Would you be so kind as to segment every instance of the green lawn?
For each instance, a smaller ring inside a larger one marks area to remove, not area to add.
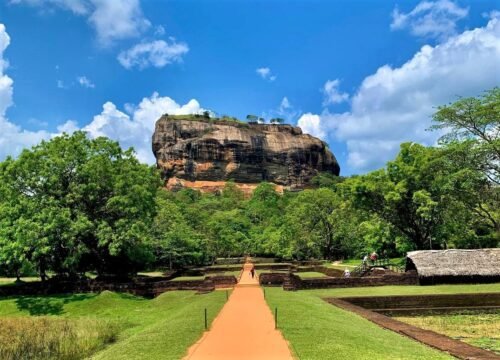
[[[466,293],[489,292],[500,292],[500,283],[496,283],[494,284],[462,284],[456,285],[414,286],[387,286],[369,287],[347,288],[326,289],[308,290],[302,290],[300,291],[316,297],[339,297],[362,296],[379,296],[402,295],[445,294]]]
[[[328,277],[324,274],[319,272],[295,272],[297,273],[293,273],[303,279],[316,278],[324,278]]]
[[[453,359],[447,355],[424,346],[390,331],[385,330],[355,314],[340,309],[325,302],[318,297],[304,291],[286,292],[279,288],[266,288],[266,298],[271,309],[278,308],[278,325],[287,341],[291,344],[292,350],[299,360],[332,359],[413,359]]]
[[[165,293],[157,298],[151,300],[124,294],[113,293],[106,291],[100,294],[63,295],[56,296],[0,298],[0,318],[5,317],[45,315],[53,318],[74,319],[96,319],[108,321],[119,326],[121,330],[115,343],[95,355],[95,359],[180,359],[186,353],[188,348],[199,338],[204,330],[204,308],[208,309],[210,323],[218,313],[226,301],[226,293],[217,291],[202,295],[198,295],[193,291],[174,291]]]
[[[288,273],[288,270],[278,270],[262,269],[263,270],[256,269],[256,272],[259,273]]]
[[[138,272],[137,274],[142,276],[157,277],[161,277],[165,276],[165,273],[162,271],[150,271],[148,272]]]
[[[169,281],[186,281],[199,280],[203,280],[205,277],[205,275],[200,275],[202,276],[183,276],[177,277]]]
[[[401,321],[426,329],[432,330],[437,332],[482,348],[493,351],[500,355],[500,338],[497,337],[500,333],[500,313],[497,311],[486,312],[482,311],[460,311],[460,312],[448,314],[433,314],[418,316],[399,316],[395,318]]]
[[[231,268],[238,267],[243,268],[243,264],[221,264],[219,265],[207,266],[206,269],[209,270],[212,268]]]
[[[279,288],[272,287],[266,288],[266,298],[271,310],[278,306],[278,324],[285,337],[289,342],[298,359],[303,360],[328,359],[332,358],[347,359],[452,359],[448,355],[428,347],[388,330],[383,329],[355,314],[338,308],[323,301],[321,297],[406,295],[417,294],[439,294],[485,292],[500,292],[500,284],[484,284],[476,285],[407,286],[393,286],[337,289],[304,290],[293,292],[287,292]]]
[[[14,283],[16,280],[16,278],[8,277],[0,277],[0,286],[5,285],[9,285],[14,284]],[[38,277],[23,277],[20,279],[24,282],[29,282],[40,281],[40,278]]]

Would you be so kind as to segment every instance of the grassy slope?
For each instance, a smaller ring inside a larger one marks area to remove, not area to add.
[[[309,359],[330,359],[334,353],[335,358],[344,359],[451,359],[448,355],[437,351],[390,331],[385,330],[355,314],[337,308],[323,301],[320,297],[360,296],[463,293],[470,292],[500,292],[500,284],[486,284],[482,285],[448,285],[427,287],[417,286],[392,286],[361,288],[331,289],[286,292],[279,288],[267,288],[266,293],[269,306],[273,309],[278,306],[279,326],[297,356],[300,360]]]
[[[6,316],[51,315],[72,318],[96,318],[115,322],[123,326],[123,330],[120,334],[116,343],[97,354],[96,359],[179,359],[186,353],[189,346],[199,338],[204,330],[204,307],[208,309],[210,323],[225,303],[225,293],[217,291],[204,295],[197,295],[192,291],[166,292],[154,300],[149,300],[128,295],[106,292],[99,294],[68,295],[62,296],[30,297],[6,298],[0,299],[0,316]]]

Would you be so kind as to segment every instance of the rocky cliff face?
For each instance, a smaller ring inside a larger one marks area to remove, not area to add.
[[[165,179],[175,178],[190,181],[223,181],[231,179],[238,183],[256,183],[267,181],[293,188],[301,188],[307,186],[312,178],[319,172],[328,172],[338,175],[340,170],[336,159],[320,139],[302,133],[301,128],[288,125],[250,124],[228,121],[220,121],[198,117],[190,117],[163,116],[157,121],[153,138],[153,151]]]

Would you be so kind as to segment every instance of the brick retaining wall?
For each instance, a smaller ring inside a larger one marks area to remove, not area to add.
[[[255,269],[260,270],[291,270],[296,268],[290,263],[277,263],[275,264],[255,264]]]
[[[289,285],[287,290],[316,289],[329,288],[361,287],[370,286],[397,285],[418,285],[418,278],[416,272],[405,272],[407,273],[400,274],[377,276],[356,277],[346,278],[341,277],[329,278],[322,278],[302,279],[294,274],[290,274]]]
[[[288,273],[274,273],[270,272],[272,273],[265,273],[259,274],[259,281],[260,285],[273,286],[282,286],[285,280],[288,275]]]
[[[452,308],[449,310],[456,310],[462,308],[470,309],[473,308],[500,308],[500,293],[483,293],[477,294],[474,293],[470,294],[449,294],[402,296],[387,296],[365,297],[349,297],[340,299],[364,308],[379,312],[394,313],[397,309],[397,313],[407,313],[416,310],[433,310],[437,311],[440,309]]]
[[[204,279],[209,280],[211,280],[216,288],[220,288],[231,287],[235,285],[236,285],[237,281],[236,277],[232,275],[216,275],[214,276],[208,276]]]
[[[202,292],[208,292],[220,287],[229,287],[234,286],[237,282],[234,276],[208,276],[204,279],[200,280],[176,281],[165,280],[159,277],[156,281],[140,281],[118,282],[107,282],[88,279],[73,281],[60,281],[34,282],[17,285],[0,286],[0,297],[30,295],[28,296],[70,293],[97,293],[108,290],[109,291],[129,293],[134,295],[148,297],[155,297],[166,291],[183,290],[192,290]]]

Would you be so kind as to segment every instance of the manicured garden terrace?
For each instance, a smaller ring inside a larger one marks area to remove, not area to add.
[[[449,355],[433,349],[402,336],[384,329],[357,315],[328,304],[322,298],[333,297],[407,295],[438,294],[475,293],[500,292],[500,284],[482,284],[474,285],[406,286],[391,286],[306,290],[291,292],[272,287],[266,288],[266,299],[271,309],[278,308],[278,326],[289,343],[298,359],[326,359],[332,357],[350,359],[452,359]]]

